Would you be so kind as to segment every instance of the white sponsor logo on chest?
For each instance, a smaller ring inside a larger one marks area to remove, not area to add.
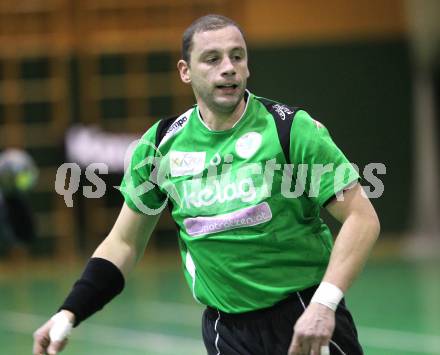
[[[262,134],[255,132],[248,132],[239,138],[236,143],[235,147],[237,155],[243,159],[247,159],[253,156],[260,147],[262,142]]]
[[[170,168],[171,176],[176,177],[181,176],[194,175],[198,174],[203,171],[205,163],[206,156],[206,152],[192,152],[170,151]]]

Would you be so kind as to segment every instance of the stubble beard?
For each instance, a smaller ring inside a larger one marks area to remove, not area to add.
[[[230,114],[234,112],[240,103],[243,98],[245,93],[245,89],[241,89],[240,93],[236,96],[236,100],[227,102],[227,103],[223,102],[219,102],[215,99],[214,92],[207,94],[196,94],[196,98],[198,96],[210,110],[215,113]]]

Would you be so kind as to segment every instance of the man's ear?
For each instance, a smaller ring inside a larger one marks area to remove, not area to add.
[[[185,60],[181,59],[182,60],[179,60],[177,64],[177,68],[179,72],[182,82],[186,84],[190,84],[191,82],[191,78],[189,65]]]

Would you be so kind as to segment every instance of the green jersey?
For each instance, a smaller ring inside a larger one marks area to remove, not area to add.
[[[359,178],[358,174],[332,140],[326,128],[302,110],[295,110],[285,105],[269,101],[246,92],[246,108],[241,118],[230,130],[212,131],[204,124],[197,105],[172,121],[163,133],[160,121],[150,128],[141,139],[133,153],[130,167],[126,171],[121,187],[127,205],[136,212],[153,214],[158,213],[168,204],[179,231],[179,242],[185,276],[195,299],[202,303],[229,313],[238,313],[269,307],[292,293],[320,283],[327,266],[332,247],[332,234],[319,216],[320,208],[340,191]],[[282,146],[276,119],[291,120],[290,143],[286,154]]]

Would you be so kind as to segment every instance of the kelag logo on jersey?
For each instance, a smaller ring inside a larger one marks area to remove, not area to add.
[[[251,177],[247,177],[247,178],[235,180],[231,179],[208,179],[202,184],[202,179],[194,179],[183,182],[183,192],[182,201],[188,209],[192,206],[197,208],[210,206],[216,204],[221,204],[238,199],[245,203],[255,200],[258,195]]]
[[[200,174],[182,182],[177,184],[180,198],[181,205],[187,208],[193,207],[198,208],[235,202],[250,203],[263,199],[270,196],[272,187],[274,172],[276,168],[275,160],[270,160],[264,167],[258,163],[248,163],[243,165],[235,171],[231,170],[231,164],[224,164],[220,171],[213,165],[208,167],[206,177]]]

